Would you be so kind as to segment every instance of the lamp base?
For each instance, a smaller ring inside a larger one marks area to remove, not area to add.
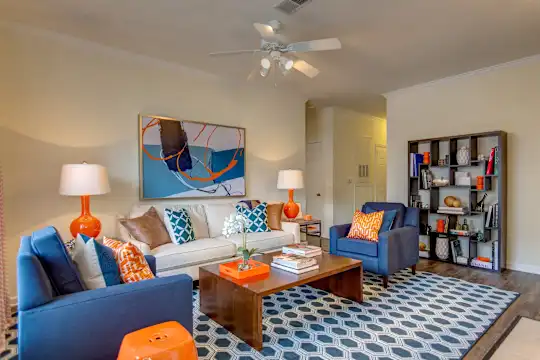
[[[73,220],[70,226],[70,231],[74,239],[79,233],[91,237],[96,238],[100,234],[101,230],[101,224],[100,220],[92,216],[89,210],[89,196],[81,196],[81,215],[77,218]]]
[[[284,210],[285,216],[290,220],[294,219],[298,216],[300,209],[298,204],[294,202],[294,190],[290,189],[289,192],[289,200],[286,205],[285,203]]]

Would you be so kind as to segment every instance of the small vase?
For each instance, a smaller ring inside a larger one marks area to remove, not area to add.
[[[458,165],[465,165],[469,164],[470,156],[469,148],[465,147],[461,147],[458,151],[456,156]]]
[[[435,252],[438,258],[442,260],[447,260],[449,255],[449,243],[447,238],[437,238],[436,241],[436,245]]]

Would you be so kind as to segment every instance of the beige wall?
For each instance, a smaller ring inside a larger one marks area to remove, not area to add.
[[[20,236],[45,225],[55,225],[66,238],[70,221],[79,214],[78,198],[62,197],[58,193],[61,164],[85,161],[104,165],[108,168],[112,191],[109,195],[92,198],[92,211],[102,220],[105,234],[115,235],[114,214],[125,214],[138,199],[138,112],[245,127],[247,147],[247,197],[274,200],[286,200],[287,193],[276,190],[277,171],[284,168],[305,168],[305,110],[304,99],[288,92],[286,88],[275,89],[271,83],[263,89],[224,82],[210,75],[64,36],[0,23],[0,79],[0,99],[2,106],[0,118],[0,156],[5,182],[5,215],[11,295],[15,295],[15,259]],[[304,202],[304,193],[298,191],[297,201]]]
[[[539,160],[540,108],[540,56],[422,85],[397,91],[387,95],[388,131],[388,199],[407,203],[407,141],[416,139],[493,130],[502,130],[508,132],[508,238],[507,267],[530,272],[540,273],[540,246],[538,228],[538,207],[540,203],[540,192],[537,185],[540,174]]]

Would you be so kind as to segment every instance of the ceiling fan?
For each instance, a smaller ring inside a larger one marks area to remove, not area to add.
[[[216,52],[208,54],[211,56],[216,56],[263,53],[260,63],[260,76],[267,77],[273,67],[280,70],[283,75],[286,75],[294,69],[311,78],[313,78],[319,74],[319,70],[303,60],[298,59],[293,55],[296,53],[333,50],[341,49],[341,42],[336,38],[332,38],[292,43],[288,44],[287,40],[280,32],[282,25],[279,21],[274,20],[269,22],[269,24],[254,23],[254,27],[262,36],[260,49],[248,50],[239,50]]]

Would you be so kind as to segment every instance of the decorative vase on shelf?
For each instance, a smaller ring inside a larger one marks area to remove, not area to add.
[[[449,256],[449,242],[447,238],[437,238],[436,241],[436,245],[435,252],[438,258],[442,260],[447,260]]]
[[[468,147],[461,147],[457,152],[456,159],[457,157],[457,164],[460,165],[465,165],[469,164],[470,156],[470,152]]]

